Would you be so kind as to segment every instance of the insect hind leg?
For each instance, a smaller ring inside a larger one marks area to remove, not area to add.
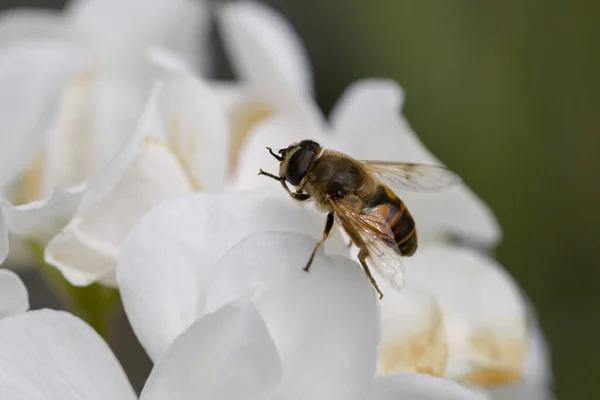
[[[372,285],[379,295],[379,297],[380,301],[383,297],[383,294],[379,288],[377,283],[373,276],[372,275],[370,270],[366,262],[366,257],[368,256],[368,252],[363,248],[362,247],[358,254],[358,258],[363,268],[363,269]]]

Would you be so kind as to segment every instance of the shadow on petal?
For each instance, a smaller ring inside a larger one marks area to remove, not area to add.
[[[254,302],[264,319],[280,353],[283,367],[283,377],[276,393],[294,398],[319,399],[364,399],[369,389],[372,377],[376,369],[377,349],[380,335],[380,316],[378,303],[371,285],[358,263],[339,256],[327,257],[322,250],[318,251],[309,274],[302,270],[316,242],[314,238],[299,233],[273,232],[259,232],[247,237],[229,250],[219,261],[207,290],[207,310],[213,310],[234,299],[255,293]]]
[[[508,274],[496,261],[469,249],[440,244],[423,245],[416,255],[407,260],[407,272],[412,283],[426,289],[435,296],[442,311],[450,353],[446,376],[479,385],[502,384],[518,382],[523,374],[527,339],[526,306],[517,285]]]
[[[425,291],[409,284],[401,292],[396,292],[390,287],[385,291],[386,295],[381,302],[382,324],[382,341],[379,351],[380,372],[386,374],[401,372],[415,372],[428,374],[436,376],[442,376],[445,370],[449,353],[442,312],[434,296],[429,294]],[[388,286],[384,281],[381,285],[384,290]]]
[[[155,365],[141,395],[139,400],[157,400],[170,399],[185,400],[208,399],[235,399],[262,400],[271,397],[281,377],[281,365],[276,347],[261,316],[253,305],[243,300],[228,305],[199,319],[177,338]]]
[[[22,281],[16,273],[3,268],[0,271],[0,319],[8,316],[26,312],[29,308],[29,297],[27,289]]]
[[[323,216],[290,200],[288,195],[279,191],[256,190],[219,194],[197,194],[166,201],[147,214],[123,242],[117,262],[117,277],[125,309],[138,338],[151,357],[155,359],[166,349],[173,339],[189,326],[205,310],[205,290],[220,258],[235,244],[255,232],[273,230],[307,233],[320,238],[324,222]],[[330,239],[328,249],[336,250],[344,246],[339,234]]]
[[[51,394],[54,398],[100,400],[112,399],[127,400],[135,400],[136,396],[121,366],[108,346],[92,328],[79,319],[65,312],[50,310],[38,310],[0,319],[0,367],[0,399],[30,399]]]
[[[392,399],[421,400],[488,400],[489,398],[485,393],[472,390],[448,379],[433,377],[428,375],[408,373],[404,373],[385,377],[380,377],[375,380],[374,388],[368,400],[388,400]]]

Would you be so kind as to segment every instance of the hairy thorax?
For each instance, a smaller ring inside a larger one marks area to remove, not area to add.
[[[303,189],[313,198],[318,208],[324,211],[331,211],[331,207],[328,201],[332,198],[344,198],[349,201],[354,202],[362,202],[369,189],[374,183],[372,179],[364,170],[357,161],[346,156],[341,156],[333,152],[325,151],[316,161],[309,173],[305,185]]]

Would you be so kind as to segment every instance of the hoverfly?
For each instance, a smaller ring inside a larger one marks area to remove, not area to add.
[[[402,289],[404,277],[402,256],[413,256],[418,246],[418,236],[414,219],[404,204],[386,184],[410,191],[435,191],[457,183],[461,179],[445,167],[425,164],[376,161],[358,161],[345,154],[325,149],[314,140],[302,140],[276,152],[267,146],[269,153],[280,162],[279,175],[267,173],[261,169],[258,174],[278,180],[292,198],[299,201],[313,200],[319,209],[327,213],[325,226],[322,237],[316,244],[304,269],[308,272],[318,249],[327,239],[335,221],[345,230],[354,245],[359,248],[358,258],[368,278],[381,299],[383,295],[366,262],[367,257],[372,266],[396,290]],[[287,183],[295,187],[295,192],[290,189]]]

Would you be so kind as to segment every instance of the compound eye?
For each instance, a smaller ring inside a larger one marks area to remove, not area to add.
[[[312,161],[315,156],[316,155],[312,152],[304,149],[300,149],[290,156],[287,165],[286,176],[286,180],[291,184],[295,186],[299,185],[307,173]]]
[[[309,150],[314,153],[318,153],[320,146],[318,143],[312,140],[305,140],[300,143],[300,147],[305,149]]]

